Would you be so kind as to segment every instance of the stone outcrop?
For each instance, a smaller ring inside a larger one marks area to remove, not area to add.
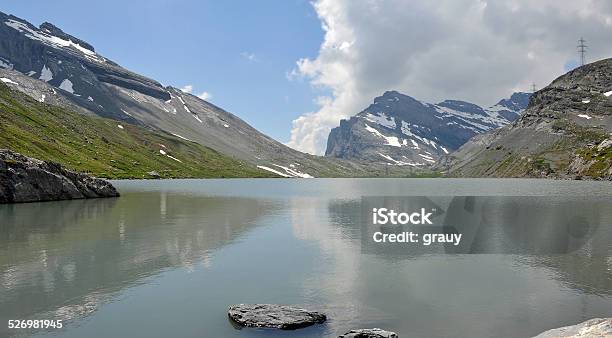
[[[287,330],[297,329],[313,325],[313,324],[322,323],[327,319],[326,315],[315,311],[311,311],[301,308],[281,305],[269,304],[239,304],[230,306],[228,313],[229,318],[239,325],[247,327],[272,328]]]
[[[465,177],[528,177],[539,178],[612,180],[612,105],[612,57],[579,67],[556,79],[551,84],[535,93],[531,98],[529,105],[520,118],[511,124],[489,133],[476,136],[438,163],[438,169],[447,171],[450,176]]]
[[[37,160],[6,149],[0,149],[0,203],[12,203],[45,201],[108,197],[116,197],[120,195],[110,182],[92,177],[88,175],[67,170],[60,165],[56,163]]]
[[[377,328],[371,329],[360,329],[352,330],[344,334],[339,336],[339,338],[398,338],[398,335],[394,332],[384,330]]]
[[[585,337],[595,338],[612,337],[612,318],[594,318],[578,324],[550,330],[544,332],[533,338],[580,338]]]

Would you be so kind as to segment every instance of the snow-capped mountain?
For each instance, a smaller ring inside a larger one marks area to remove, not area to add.
[[[504,99],[500,100],[497,104],[487,109],[488,113],[496,114],[509,121],[514,121],[518,119],[522,113],[527,107],[532,93],[518,92],[513,93],[509,99]]]
[[[435,163],[440,156],[448,154],[457,149],[475,135],[483,133],[504,126],[517,118],[528,105],[530,93],[517,93],[487,109],[465,101],[448,100],[435,104],[423,102],[395,91],[389,91],[374,99],[374,103],[361,112],[347,120],[342,120],[339,127],[332,129],[327,142],[326,156],[348,159],[356,159],[399,166],[426,167]]]
[[[61,106],[85,114],[96,115],[167,132],[175,137],[201,144],[231,157],[251,163],[255,167],[287,177],[335,176],[369,176],[387,172],[383,166],[377,168],[349,161],[314,156],[294,150],[261,133],[236,116],[202,99],[128,70],[99,54],[92,45],[63,31],[50,23],[44,23],[37,27],[17,17],[0,13],[0,77],[4,83],[42,102]]]

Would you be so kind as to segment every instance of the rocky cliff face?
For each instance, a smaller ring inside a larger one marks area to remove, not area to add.
[[[116,197],[120,195],[108,181],[91,177],[85,174],[68,171],[56,163],[39,161],[5,149],[0,149],[0,203],[7,203],[30,202],[75,199],[107,197]]]
[[[36,27],[24,20],[0,12],[0,77],[5,84],[42,102],[57,105],[86,114],[96,115],[167,132],[186,140],[192,141],[211,148],[223,154],[249,163],[254,168],[259,168],[287,177],[336,176],[370,176],[386,171],[384,167],[365,166],[351,161],[341,161],[309,155],[294,150],[261,133],[236,116],[206,101],[172,87],[165,87],[156,81],[130,71],[96,52],[92,45],[63,31],[50,23]]]
[[[390,91],[377,98],[368,108],[347,120],[342,120],[339,127],[334,128],[329,135],[326,156],[348,159],[356,159],[397,166],[424,167],[430,166],[443,156],[457,149],[473,136],[505,125],[516,119],[526,107],[530,94],[526,93],[514,93],[511,98],[502,100],[497,104],[487,109],[465,101],[448,100],[435,104],[423,102],[395,91]]]
[[[501,129],[475,137],[450,156],[441,160],[440,165],[448,170],[449,174],[455,176],[482,177],[534,177],[612,179],[612,59],[605,59],[576,69],[554,80],[550,85],[534,94],[525,113],[513,123]]]

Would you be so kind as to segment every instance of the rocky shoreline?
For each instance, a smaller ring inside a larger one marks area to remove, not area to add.
[[[266,328],[270,329],[291,330],[304,328],[312,325],[324,323],[328,318],[324,313],[291,306],[272,304],[237,304],[229,307],[228,314],[230,321],[238,327]],[[545,331],[533,338],[558,338],[612,337],[612,318],[594,318],[578,324]],[[369,329],[353,329],[337,337],[340,338],[399,338],[398,333],[377,328]]]
[[[594,318],[578,324],[549,330],[542,333],[533,338],[585,338],[587,337],[596,338],[612,337],[612,317],[610,318]]]
[[[293,330],[304,328],[317,324],[322,324],[327,320],[327,316],[320,312],[309,310],[299,307],[274,304],[237,304],[229,307],[228,312],[228,316],[231,321],[239,327],[266,328],[270,329]],[[377,328],[371,329],[360,329],[350,330],[338,338],[398,338],[398,335],[394,332],[384,330]]]
[[[7,149],[0,149],[0,203],[16,203],[50,201],[76,199],[111,197],[118,197],[119,194],[113,185],[108,181],[92,177],[86,174],[73,172],[64,168],[58,163],[43,161],[28,157]]]

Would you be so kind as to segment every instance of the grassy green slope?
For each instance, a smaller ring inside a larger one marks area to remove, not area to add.
[[[160,131],[154,131],[108,119],[86,116],[54,106],[41,103],[0,83],[0,148],[7,148],[38,159],[57,162],[72,170],[89,173],[97,177],[114,178],[151,178],[148,172],[155,171],[163,178],[265,177],[271,177],[270,173],[255,168],[251,165],[230,158],[204,146],[178,138]]]

